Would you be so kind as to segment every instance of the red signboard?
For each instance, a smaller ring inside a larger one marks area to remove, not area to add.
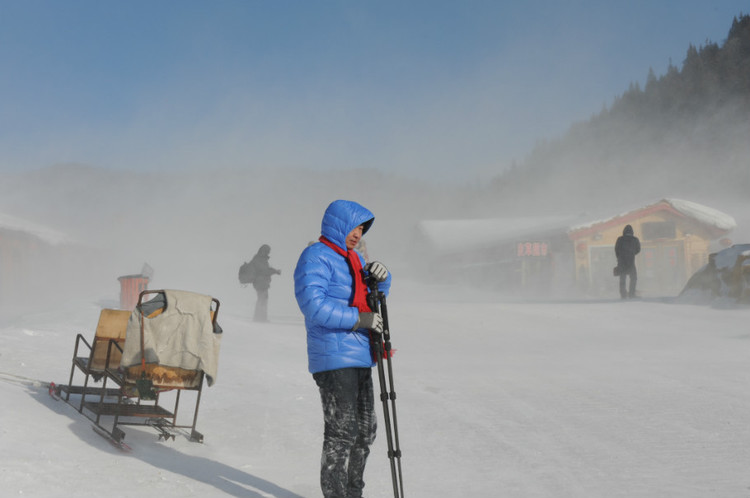
[[[547,256],[548,252],[548,244],[545,242],[519,242],[517,245],[517,257],[540,257]]]

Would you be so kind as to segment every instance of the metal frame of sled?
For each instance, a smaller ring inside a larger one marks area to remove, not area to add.
[[[127,325],[132,313],[140,313],[145,295],[165,293],[165,290],[146,290],[140,293],[135,311],[107,309],[101,311],[94,339],[90,344],[81,333],[76,337],[68,385],[54,385],[55,394],[93,422],[98,432],[103,432],[116,443],[122,443],[126,433],[120,428],[127,425],[153,427],[159,434],[159,439],[174,439],[177,429],[189,430],[189,440],[203,443],[203,435],[196,430],[197,421],[205,374],[202,370],[184,370],[180,368],[157,365],[149,365],[148,375],[157,380],[149,380],[154,396],[143,395],[139,390],[141,380],[136,377],[136,372],[145,378],[146,373],[138,367],[121,368],[120,363],[126,336]],[[194,391],[195,405],[191,424],[178,424],[178,412],[183,391]],[[220,304],[217,299],[211,298],[211,323],[215,328]],[[82,384],[73,384],[77,373],[84,375]],[[146,317],[151,318],[160,314],[166,308],[160,308]],[[174,403],[168,405],[170,398],[174,398]]]

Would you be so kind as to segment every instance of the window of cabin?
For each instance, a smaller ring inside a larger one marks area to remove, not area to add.
[[[676,238],[676,226],[675,222],[667,221],[661,222],[645,222],[641,224],[642,238],[645,240],[668,239],[672,239]]]

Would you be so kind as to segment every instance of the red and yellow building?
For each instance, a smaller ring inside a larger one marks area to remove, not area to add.
[[[575,248],[576,279],[579,283],[595,291],[613,287],[612,269],[616,264],[614,245],[626,225],[631,225],[641,244],[641,252],[636,258],[639,292],[656,294],[673,294],[679,292],[692,274],[707,263],[712,244],[729,233],[736,225],[732,217],[714,209],[693,202],[675,199],[664,199],[656,203],[604,220],[573,227],[567,232]]]

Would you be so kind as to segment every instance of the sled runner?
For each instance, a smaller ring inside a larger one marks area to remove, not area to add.
[[[68,385],[54,385],[54,395],[70,404],[95,424],[95,431],[120,444],[125,436],[122,426],[137,425],[153,427],[159,434],[159,439],[174,439],[176,432],[189,431],[188,437],[193,441],[202,442],[204,436],[195,429],[204,381],[210,386],[215,382],[220,341],[222,331],[217,322],[219,301],[212,297],[185,291],[163,290],[146,290],[141,293],[134,311],[105,309],[101,312],[95,335],[90,344],[80,333],[76,338],[69,381]],[[190,424],[178,422],[178,410],[186,397],[195,402]],[[73,383],[82,376],[82,383]]]

